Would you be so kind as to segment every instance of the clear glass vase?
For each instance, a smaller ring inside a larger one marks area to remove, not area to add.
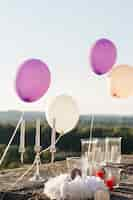
[[[114,137],[116,138],[112,137],[114,138],[106,138],[106,159],[105,159],[107,163],[120,163],[121,161],[121,139],[123,138],[119,137]]]
[[[86,160],[86,164],[84,166],[84,170],[86,170],[87,175],[93,176],[96,172],[99,168],[100,169],[103,164],[104,164],[105,160],[105,139],[97,138],[93,138],[92,140],[88,140],[82,139],[81,141],[81,145],[82,159]]]
[[[83,157],[87,156],[88,157],[88,161],[89,163],[93,162],[93,158],[94,160],[93,155],[95,147],[95,143],[96,139],[93,138],[92,140],[85,139],[81,139],[81,156]]]
[[[79,157],[67,157],[66,160],[67,168],[69,173],[75,168],[82,170],[82,165],[81,158]]]
[[[93,162],[97,165],[101,165],[101,166],[105,164],[105,139],[103,138],[96,138],[95,141],[95,145],[93,151]]]

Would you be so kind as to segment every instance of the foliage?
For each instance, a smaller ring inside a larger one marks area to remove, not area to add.
[[[80,140],[84,138],[89,138],[90,125],[90,121],[84,120],[83,122],[81,119],[77,127],[72,131],[68,134],[64,135],[58,143],[57,146],[57,151],[55,159],[58,160],[62,160],[70,156],[79,156],[81,151],[81,145]],[[122,153],[132,153],[133,151],[133,129],[131,125],[131,120],[130,122],[130,126],[128,126],[128,121],[126,121],[126,125],[118,124],[117,126],[111,122],[107,125],[106,123],[98,123],[98,122],[94,124],[93,135],[95,137],[122,137]],[[20,154],[18,153],[19,143],[20,130],[18,130],[18,132],[15,137],[12,145],[9,150],[1,167],[2,168],[7,168],[19,167],[20,165]],[[33,162],[35,154],[34,152],[35,134],[35,128],[33,123],[31,123],[26,125],[26,151],[24,155],[24,157],[25,163],[29,164]],[[15,127],[14,125],[10,124],[0,124],[0,157],[1,157],[4,150],[9,141]],[[41,143],[42,149],[43,149],[47,148],[50,144],[51,140],[51,130],[47,123],[43,123],[42,125],[41,123]],[[51,155],[49,151],[43,153],[41,157],[42,162],[49,162],[51,159]]]

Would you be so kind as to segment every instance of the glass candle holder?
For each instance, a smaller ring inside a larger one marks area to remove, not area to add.
[[[105,158],[106,162],[110,163],[108,162],[115,163],[120,163],[121,161],[121,137],[117,138],[116,137],[114,138],[106,138],[106,160]]]
[[[115,168],[111,167],[104,168],[106,169],[106,179],[109,179],[111,178],[115,181],[114,182],[115,185],[113,186],[118,187],[119,185],[121,180],[121,176],[120,175],[121,169],[119,168],[113,167]]]
[[[103,138],[96,138],[95,140],[95,144],[93,148],[92,161],[94,163],[97,165],[99,164],[100,165],[104,165],[105,161],[105,139]]]
[[[87,140],[83,139],[81,140],[82,154],[82,159],[85,159],[86,160],[86,164],[84,166],[84,173],[85,171],[86,169],[86,174],[92,176],[96,173],[97,170],[101,168],[101,167],[104,163],[105,159],[105,139],[101,138],[103,139],[96,138],[91,139],[93,140]],[[88,159],[88,163],[87,165],[87,161]]]
[[[82,162],[80,157],[67,157],[66,160],[67,168],[69,173],[75,168],[77,168],[81,170],[82,170]]]
[[[81,139],[81,156],[83,157],[87,156],[88,158],[88,162],[91,163],[93,162],[93,155],[94,157],[93,153],[94,155],[95,143],[96,139],[95,138],[91,139],[93,140]]]

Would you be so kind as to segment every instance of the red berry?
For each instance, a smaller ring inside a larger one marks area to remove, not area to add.
[[[100,170],[96,172],[96,176],[102,179],[104,179],[104,172],[101,170]]]
[[[114,184],[115,185],[114,177],[110,178],[105,181],[106,186],[110,189],[108,190],[112,191],[113,189]]]

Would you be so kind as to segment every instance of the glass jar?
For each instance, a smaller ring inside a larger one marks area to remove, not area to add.
[[[81,144],[82,160],[85,160],[86,164],[85,163],[83,169],[85,173],[86,170],[87,175],[93,176],[99,168],[100,169],[102,168],[100,167],[104,164],[105,160],[105,140],[104,138],[100,139],[102,138],[94,138],[91,140],[87,140],[83,139],[81,140]]]
[[[71,172],[74,168],[78,168],[78,169],[82,170],[82,165],[81,158],[79,157],[68,157],[67,156],[66,161],[68,172]]]
[[[81,156],[83,157],[87,156],[88,158],[88,162],[91,163],[92,163],[94,158],[93,159],[94,154],[95,144],[96,139],[94,138],[91,140],[85,139],[81,139]]]
[[[115,183],[114,187],[118,187],[120,183],[121,179],[120,175],[121,169],[117,167],[107,167],[105,168],[106,170],[106,179],[111,179],[111,177],[114,181],[114,185]]]
[[[108,162],[115,163],[120,163],[121,161],[121,137],[117,138],[119,137],[115,138],[117,137],[113,138],[106,138],[106,160],[105,158],[106,162],[110,163]]]
[[[93,161],[96,165],[104,165],[105,161],[105,139],[103,138],[96,138],[95,140],[95,144],[93,148],[92,162]]]

